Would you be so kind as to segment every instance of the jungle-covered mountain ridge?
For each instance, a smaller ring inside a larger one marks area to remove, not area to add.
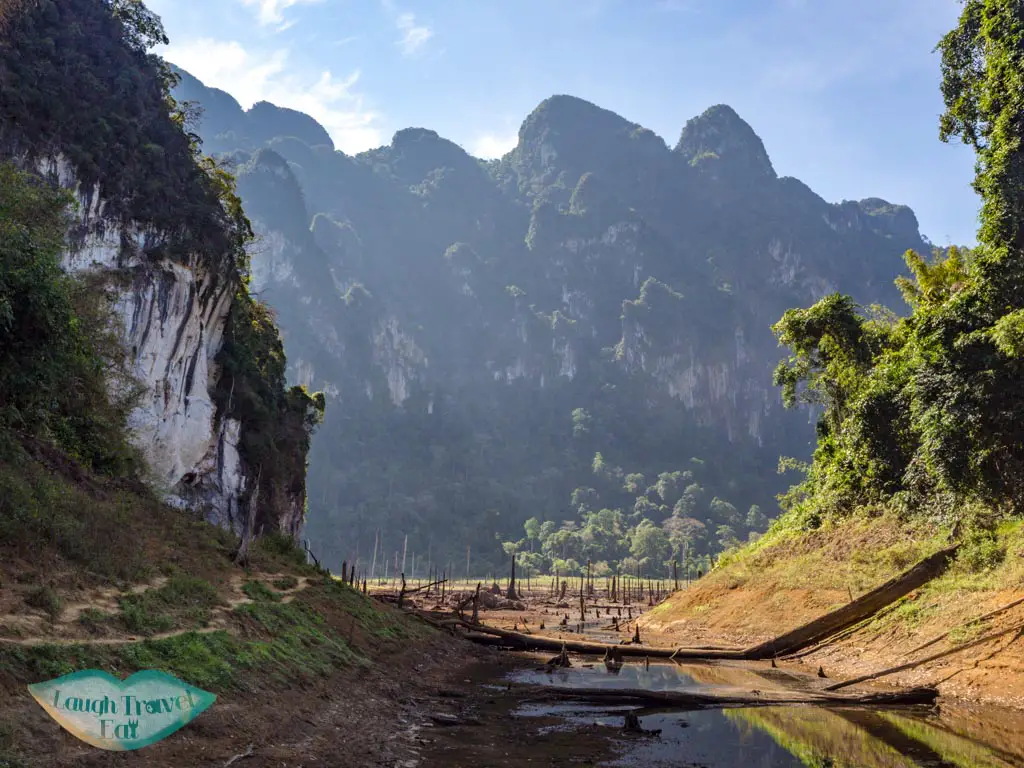
[[[324,561],[369,561],[379,538],[378,565],[407,547],[433,563],[494,564],[504,557],[496,539],[517,542],[528,519],[560,533],[550,544],[529,533],[519,545],[542,552],[538,567],[637,558],[659,566],[677,545],[703,559],[760,531],[793,477],[778,474],[779,456],[809,457],[814,442],[813,413],[785,411],[771,372],[783,355],[770,328],[787,311],[841,290],[863,304],[902,305],[895,283],[906,250],[931,252],[911,209],[876,198],[829,204],[798,180],[777,175],[759,137],[729,106],[715,106],[688,122],[672,149],[653,132],[571,95],[548,98],[524,120],[516,148],[498,161],[481,161],[427,128],[401,129],[389,145],[351,157],[335,150],[326,131],[307,115],[261,103],[244,111],[234,99],[182,72],[175,96],[202,109],[194,125],[208,151],[229,162],[260,241],[252,255],[254,288],[277,312],[295,381],[326,392],[333,403],[313,444],[309,481],[309,535]]]

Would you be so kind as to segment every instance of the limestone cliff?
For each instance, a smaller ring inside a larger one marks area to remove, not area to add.
[[[264,322],[260,337],[241,348],[239,339],[248,332],[243,315],[256,311],[247,290],[245,241],[249,225],[232,192],[232,181],[200,157],[167,95],[168,75],[161,62],[145,53],[146,26],[135,27],[115,14],[107,3],[84,0],[48,0],[11,8],[0,35],[0,161],[11,161],[70,191],[76,200],[63,261],[68,272],[86,276],[110,297],[111,321],[120,332],[128,367],[143,392],[128,420],[131,438],[145,456],[151,484],[172,504],[200,507],[211,520],[237,531],[299,533],[305,515],[305,456],[315,403],[300,391],[291,392],[262,357],[283,358],[276,326]],[[275,451],[296,454],[287,461],[264,462],[257,446],[268,440]],[[262,407],[245,411],[247,397]]]

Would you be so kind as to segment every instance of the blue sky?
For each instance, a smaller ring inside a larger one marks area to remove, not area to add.
[[[261,99],[305,111],[325,125],[338,147],[350,154],[387,143],[396,130],[411,126],[432,128],[479,157],[498,157],[513,146],[520,122],[543,98],[560,92],[582,97],[655,131],[673,147],[686,120],[714,104],[729,103],[760,134],[779,174],[799,177],[829,201],[875,196],[913,206],[925,234],[938,244],[975,242],[978,199],[970,188],[974,155],[963,145],[938,142],[939,62],[933,45],[956,23],[958,0],[395,0],[149,0],[149,6],[162,16],[172,44],[161,53],[208,84],[229,91],[246,107]]]

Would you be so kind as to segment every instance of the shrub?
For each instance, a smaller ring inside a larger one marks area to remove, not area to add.
[[[249,581],[243,587],[243,592],[251,599],[257,602],[264,601],[277,602],[281,600],[281,596],[274,592],[262,582],[258,581]]]
[[[41,586],[28,594],[25,599],[26,604],[32,607],[40,609],[46,612],[51,619],[56,619],[60,614],[63,608],[63,604],[61,599],[57,593],[49,586]]]

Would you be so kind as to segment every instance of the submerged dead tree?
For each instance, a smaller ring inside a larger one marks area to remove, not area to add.
[[[511,571],[509,584],[506,596],[509,600],[518,600],[519,598],[516,589],[516,554],[514,551],[511,556]]]

